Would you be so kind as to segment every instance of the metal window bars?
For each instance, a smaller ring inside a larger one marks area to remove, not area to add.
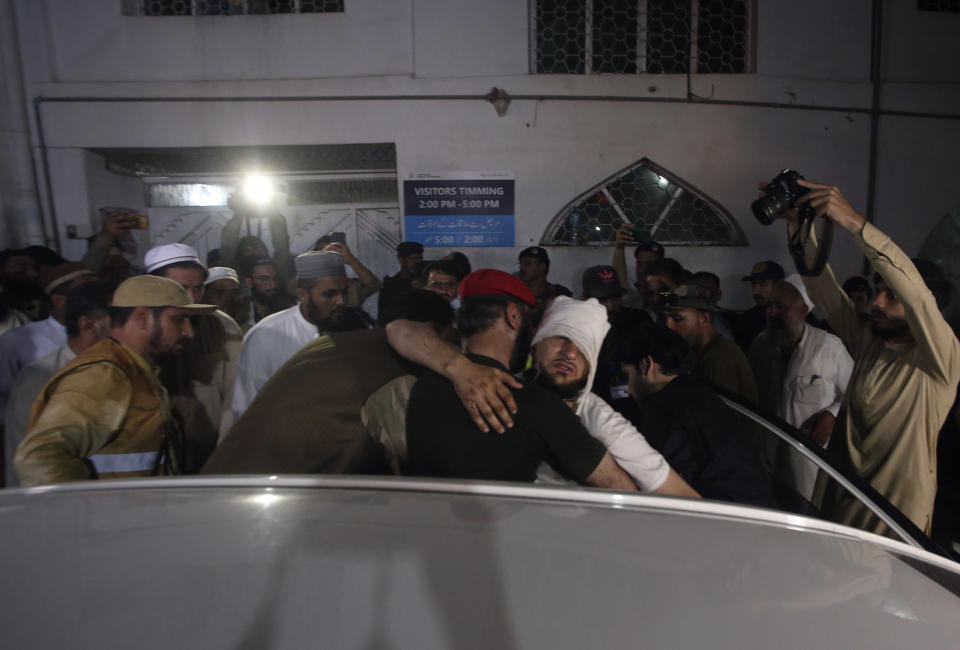
[[[586,74],[609,73],[619,74],[664,73],[743,73],[751,71],[750,48],[753,0],[533,0],[531,35],[531,52],[534,72],[545,74]]]

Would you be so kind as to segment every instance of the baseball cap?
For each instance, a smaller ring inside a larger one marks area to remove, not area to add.
[[[521,260],[525,258],[531,257],[545,263],[549,263],[549,256],[544,248],[537,246],[533,246],[525,249],[520,253],[518,259]]]
[[[785,275],[784,269],[780,265],[773,261],[760,261],[752,267],[751,274],[743,277],[742,280],[745,281],[758,282],[768,280],[780,281],[784,279]]]
[[[183,262],[193,262],[205,267],[200,261],[197,251],[185,244],[179,243],[173,243],[154,247],[147,251],[144,258],[147,273],[171,264]]]
[[[681,309],[694,309],[713,312],[720,311],[715,292],[709,287],[695,281],[691,281],[680,284],[671,291],[659,294],[660,298],[658,306],[664,310]]]
[[[92,279],[95,275],[83,262],[68,262],[51,267],[42,269],[38,278],[38,283],[43,289],[45,293],[49,294],[58,287],[76,278],[89,275]]]
[[[530,289],[518,278],[508,273],[494,269],[481,269],[471,273],[464,278],[460,286],[460,298],[462,302],[472,298],[503,298],[520,301],[532,307],[536,307],[536,298]]]
[[[620,296],[624,293],[624,289],[620,284],[617,272],[614,267],[606,265],[600,265],[587,268],[584,272],[582,278],[583,291],[587,296],[599,299],[603,299]]]
[[[129,278],[119,285],[113,295],[111,307],[176,307],[200,313],[211,313],[217,309],[215,305],[191,303],[185,289],[178,283],[167,278],[149,275],[142,275]]]
[[[662,259],[664,255],[664,247],[658,242],[651,240],[642,240],[637,243],[638,244],[634,252],[635,257],[638,252],[652,252]]]

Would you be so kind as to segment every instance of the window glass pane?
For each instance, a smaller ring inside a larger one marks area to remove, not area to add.
[[[629,223],[662,244],[685,245],[746,245],[746,239],[734,218],[721,205],[686,182],[649,160],[643,159],[584,193],[565,207],[552,221],[541,241],[542,245],[608,245],[613,243],[616,231],[624,222]]]
[[[699,0],[697,38],[697,73],[741,73],[747,71],[747,60],[746,37],[748,8],[746,0]]]
[[[637,8],[637,0],[594,0],[593,8],[592,41],[592,71],[600,73],[637,73],[637,43],[638,31]]]
[[[648,0],[647,7],[648,16],[647,29],[647,71],[651,73],[688,73],[690,45],[691,20],[689,0]]]
[[[586,25],[584,4],[583,0],[538,0],[536,10],[537,63],[536,72],[541,73],[572,74],[585,72],[585,45]]]

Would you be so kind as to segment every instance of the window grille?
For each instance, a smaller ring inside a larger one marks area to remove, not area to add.
[[[960,0],[917,0],[917,6],[918,10],[923,11],[960,13]]]
[[[723,206],[685,181],[650,160],[644,158],[575,198],[554,217],[541,240],[541,245],[613,245],[617,229],[623,224],[631,224],[646,236],[663,244],[692,246],[747,245],[747,239],[736,220]]]
[[[750,73],[750,37],[753,0],[534,0],[532,35],[534,71],[545,74],[640,73]]]
[[[125,2],[125,14],[144,16],[216,16],[319,13],[344,12],[344,0],[135,0]]]

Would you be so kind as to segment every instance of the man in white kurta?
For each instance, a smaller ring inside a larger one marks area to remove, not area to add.
[[[808,307],[801,292],[791,283],[782,280],[774,286],[767,304],[767,328],[752,343],[749,356],[757,381],[761,405],[795,427],[804,431],[823,447],[828,443],[853,367],[853,360],[838,337],[806,323]],[[769,450],[777,472],[804,497],[809,500],[812,496],[817,476],[817,466],[795,450],[783,443]]]
[[[257,395],[260,389],[281,366],[304,346],[344,316],[348,283],[345,273],[343,257],[340,253],[325,251],[312,251],[296,257],[298,304],[264,318],[248,331],[244,337],[238,361],[237,377],[232,400],[234,421],[238,420]]]
[[[51,302],[51,316],[44,320],[31,323],[13,329],[0,336],[0,419],[3,416],[14,380],[24,366],[55,351],[67,343],[64,309],[67,290],[83,282],[95,279],[94,274],[80,263],[66,263],[45,270],[40,281]]]

